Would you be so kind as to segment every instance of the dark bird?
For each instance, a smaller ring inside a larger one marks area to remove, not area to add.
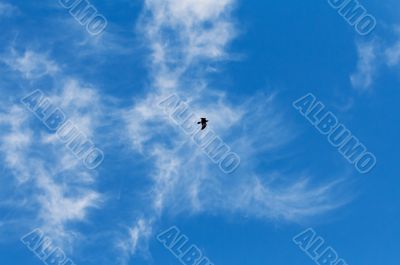
[[[201,118],[201,121],[196,124],[201,124],[202,125],[201,130],[204,130],[206,128],[208,120],[205,118]]]

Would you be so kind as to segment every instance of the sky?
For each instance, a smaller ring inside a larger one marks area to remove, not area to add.
[[[214,265],[299,265],[318,264],[292,238],[310,228],[325,241],[325,247],[330,246],[345,263],[335,262],[325,264],[397,265],[400,242],[400,180],[398,158],[400,128],[398,106],[400,98],[400,4],[394,0],[363,0],[359,2],[376,21],[376,26],[367,34],[360,34],[328,1],[152,0],[78,1],[90,6],[93,15],[79,20],[72,10],[74,1],[45,0],[41,1],[0,0],[0,263],[6,265],[24,264],[171,265],[185,263],[173,254],[159,235],[173,226]],[[376,165],[366,173],[360,172],[300,111],[310,112],[310,108],[296,108],[295,102],[309,94],[324,105],[324,114],[329,111],[359,140],[376,159]],[[60,131],[48,127],[53,109],[59,109],[65,117],[97,150],[97,158],[75,153],[69,144],[60,138]],[[216,135],[240,161],[236,169],[227,173],[197,141],[208,134]],[[65,259],[55,262],[38,258],[23,238],[33,231],[39,231],[64,253]],[[196,128],[198,119],[205,116],[209,120],[207,129],[191,136],[173,114],[178,101],[186,107],[186,125]],[[35,91],[42,96],[33,100]]]

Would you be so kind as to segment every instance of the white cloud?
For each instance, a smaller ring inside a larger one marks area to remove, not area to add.
[[[117,248],[124,254],[118,258],[119,262],[123,264],[127,264],[130,255],[135,255],[139,249],[143,254],[147,255],[147,250],[140,247],[146,245],[148,239],[152,233],[152,226],[151,221],[147,220],[143,218],[139,218],[131,228],[128,228],[128,236],[117,243]]]
[[[395,36],[397,38],[393,43],[377,38],[369,42],[361,42],[357,43],[358,60],[356,72],[351,75],[350,78],[353,87],[362,91],[367,91],[372,87],[380,69],[385,65],[391,68],[398,66],[400,63],[400,27],[396,26],[394,30]]]
[[[26,217],[30,219],[20,225],[27,225],[31,228],[39,226],[51,236],[54,241],[64,245],[76,235],[74,231],[66,228],[68,224],[85,220],[90,209],[97,207],[101,204],[102,197],[92,186],[96,179],[96,172],[86,169],[82,163],[52,134],[40,129],[37,125],[41,122],[21,104],[15,104],[8,102],[2,102],[3,109],[0,114],[0,125],[2,129],[0,135],[0,151],[4,158],[5,165],[19,182],[18,189],[24,189],[30,211],[26,211]],[[94,138],[98,116],[99,97],[92,89],[83,87],[77,80],[68,80],[59,89],[48,95],[55,107],[60,107],[73,122],[90,136]]]
[[[161,109],[156,109],[157,101],[150,103],[146,100],[133,110],[133,114],[127,118],[135,150],[147,150],[155,160],[155,169],[153,174],[154,186],[152,192],[154,210],[160,215],[167,207],[169,212],[178,212],[185,211],[192,212],[216,210],[229,211],[236,210],[243,213],[269,218],[296,220],[334,208],[338,205],[329,201],[333,186],[329,184],[312,189],[307,184],[310,179],[293,173],[285,176],[275,172],[256,173],[254,168],[258,162],[257,157],[270,156],[270,162],[275,156],[279,156],[280,148],[287,145],[294,136],[288,123],[278,114],[273,97],[268,98],[261,95],[244,105],[233,107],[224,100],[218,101],[215,105],[207,102],[215,102],[211,96],[205,93],[206,100],[196,99],[191,101],[195,113],[200,113],[202,109],[207,111],[207,116],[211,122],[210,126],[224,139],[233,139],[229,143],[233,150],[240,155],[242,162],[237,173],[228,178],[219,170],[217,165],[213,164],[178,126],[170,122]],[[292,179],[292,183],[287,183],[278,189],[284,179]],[[170,139],[171,144],[164,144],[156,139]],[[139,140],[141,145],[135,145]],[[230,109],[222,112],[221,109]],[[135,132],[132,128],[139,130]]]
[[[147,43],[152,48],[151,61],[151,74],[153,81],[151,91],[146,96],[136,100],[134,106],[125,115],[127,126],[126,134],[130,138],[133,149],[154,160],[154,167],[151,174],[153,185],[150,191],[151,207],[146,207],[148,223],[153,224],[165,211],[170,214],[211,212],[220,213],[237,213],[261,218],[290,220],[294,221],[325,212],[340,206],[343,201],[337,201],[334,192],[337,182],[319,185],[311,185],[311,178],[294,173],[288,174],[268,171],[262,172],[257,171],[258,163],[272,161],[283,154],[279,153],[280,148],[287,145],[295,136],[284,116],[280,113],[274,96],[256,95],[239,104],[231,103],[223,92],[211,89],[207,83],[205,71],[189,71],[211,60],[220,60],[230,58],[227,50],[229,42],[236,35],[230,13],[234,1],[196,1],[192,0],[178,1],[148,0],[139,28],[145,34]],[[176,93],[185,100],[196,115],[207,117],[210,121],[210,126],[221,138],[225,139],[242,160],[240,167],[234,174],[228,176],[222,173],[182,131],[179,126],[175,124],[157,107],[159,102],[172,94]],[[151,233],[141,233],[145,237]]]
[[[5,159],[5,162],[14,173],[14,175],[18,178],[19,182],[23,182],[27,181],[30,177],[30,172],[20,160],[25,155],[26,149],[28,149],[32,143],[33,131],[26,125],[27,119],[27,113],[22,107],[18,106],[13,106],[6,112],[0,113],[0,125],[3,127],[2,131],[7,131],[3,128],[7,126],[10,133],[5,133],[1,135],[1,140],[0,149],[4,155]]]
[[[275,105],[274,97],[267,97],[259,95],[245,104],[238,106],[233,106],[223,99],[215,99],[203,90],[205,100],[195,96],[187,99],[195,113],[206,112],[211,126],[222,139],[231,139],[227,143],[240,157],[242,162],[238,170],[229,176],[222,173],[216,164],[213,164],[182,130],[179,126],[170,121],[161,109],[157,109],[157,96],[153,93],[148,98],[137,104],[130,114],[126,117],[133,148],[154,160],[154,166],[151,175],[154,184],[150,191],[151,207],[145,207],[149,220],[153,220],[167,212],[172,215],[184,212],[192,214],[205,212],[219,214],[237,213],[243,215],[258,218],[295,221],[321,214],[345,204],[345,198],[341,199],[335,191],[340,183],[335,182],[316,185],[312,183],[313,178],[297,172],[288,171],[284,173],[267,170],[260,172],[256,170],[258,163],[268,163],[280,156],[285,156],[281,148],[287,145],[295,136],[289,124],[279,112]]]
[[[399,64],[400,62],[400,41],[385,50],[385,53],[388,65],[390,66],[394,66]]]
[[[351,75],[350,78],[352,84],[354,88],[364,91],[369,89],[373,83],[377,67],[377,56],[378,48],[376,42],[372,41],[373,42],[361,43],[357,43],[358,59],[357,68],[356,72]]]
[[[168,89],[172,87],[176,87],[178,80],[184,72],[190,68],[196,60],[206,59],[211,60],[218,60],[227,58],[226,48],[230,41],[235,35],[235,31],[231,20],[229,14],[233,1],[229,0],[217,1],[204,0],[200,1],[187,0],[181,1],[170,0],[166,1],[154,0],[147,0],[145,3],[145,10],[142,16],[142,22],[138,24],[138,28],[146,37],[146,43],[152,50],[151,62],[153,69],[159,73],[154,76],[154,85],[161,89]]]
[[[25,78],[29,80],[33,80],[41,78],[47,75],[52,75],[56,74],[60,70],[58,65],[44,54],[35,52],[31,50],[27,50],[22,54],[18,53],[15,49],[11,49],[7,54],[3,55],[2,61],[14,70],[20,72]]]
[[[385,51],[384,51],[386,59],[387,64],[390,66],[395,66],[399,64],[400,62],[400,26],[397,26],[395,30],[396,33],[398,38],[396,42],[390,46],[386,47]]]
[[[174,20],[178,20],[185,24],[191,24],[201,23],[201,22],[219,19],[221,15],[226,9],[230,7],[233,1],[231,0],[222,0],[217,2],[210,0],[200,0],[202,1],[190,0],[179,1],[173,0],[166,0],[162,10],[168,10],[172,16]],[[157,0],[151,0],[146,2],[153,7],[151,9],[157,9],[160,5],[161,1]]]

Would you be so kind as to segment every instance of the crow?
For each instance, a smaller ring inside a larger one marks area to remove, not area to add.
[[[201,130],[204,130],[206,128],[208,120],[205,118],[201,118],[201,121],[196,124],[201,124],[202,125]]]

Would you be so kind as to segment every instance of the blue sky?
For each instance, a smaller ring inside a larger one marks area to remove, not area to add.
[[[0,208],[0,263],[5,265],[18,264],[43,264],[19,239],[38,227],[77,264],[182,264],[156,239],[156,235],[174,225],[216,265],[247,264],[301,265],[316,264],[291,241],[294,236],[311,226],[349,264],[398,265],[400,207],[399,168],[397,158],[400,128],[397,114],[400,95],[400,21],[398,0],[364,0],[360,2],[376,19],[378,26],[369,34],[363,37],[325,1],[279,1],[197,0],[89,1],[108,22],[105,32],[93,36],[56,1],[0,0],[0,159],[1,163]],[[293,102],[308,93],[314,94],[377,158],[377,166],[367,174],[361,174],[292,106]],[[224,174],[191,139],[156,105],[172,94],[176,94],[190,106],[197,119],[206,115],[210,127],[242,159],[239,167],[233,174]],[[23,105],[19,100],[38,88],[104,153],[104,162],[94,170],[87,169],[54,134]]]

